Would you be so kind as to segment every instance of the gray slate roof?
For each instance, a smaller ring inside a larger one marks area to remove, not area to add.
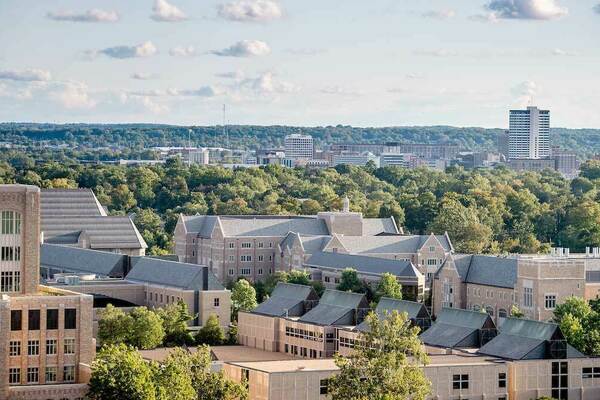
[[[517,279],[517,259],[513,257],[504,257],[480,255],[453,255],[456,268],[463,282],[491,286],[514,289]],[[448,258],[445,262],[449,262]]]
[[[311,323],[321,325],[335,325],[336,323],[347,324],[353,323],[355,314],[358,309],[368,309],[368,303],[365,296],[361,294],[331,290],[326,290],[323,294],[318,305],[298,319],[299,322]]]
[[[91,273],[102,276],[119,277],[123,276],[125,264],[126,256],[119,254],[108,252],[92,250],[66,246],[47,244],[41,244],[40,261],[41,266],[57,270],[62,270],[75,273]]]
[[[394,220],[392,216],[388,218],[363,218],[363,236],[372,236],[380,234],[397,234],[401,233],[398,229]]]
[[[345,236],[339,236],[339,239],[342,244],[349,252],[354,253],[416,253],[425,243],[429,239],[429,235],[395,235],[393,236],[371,236],[367,237]],[[437,235],[436,237],[440,242],[446,251],[450,251],[450,246],[444,235]]]
[[[41,189],[41,212],[42,218],[56,216],[60,217],[69,216],[105,216],[106,212],[100,204],[91,189]]]
[[[76,245],[81,234],[85,234],[89,236],[90,247],[94,249],[133,248],[148,248],[131,219],[127,216],[52,216],[42,218],[42,230],[44,234],[44,242],[54,244]]]
[[[275,288],[270,298],[259,305],[252,313],[274,316],[285,316],[286,312],[290,316],[299,316],[303,311],[303,302],[310,299],[319,300],[313,288],[309,286],[285,283],[279,282]]]
[[[192,264],[176,262],[147,257],[130,257],[132,270],[126,275],[125,279],[129,281],[147,283],[180,288],[186,290],[203,290],[203,268],[208,268],[196,264]],[[224,290],[223,286],[209,270],[208,277],[208,290]]]
[[[339,270],[347,268],[355,268],[359,273],[378,274],[382,274],[387,272],[399,277],[416,277],[420,276],[420,272],[414,267],[410,261],[385,259],[381,258],[329,252],[315,252],[305,263],[305,265],[315,267],[321,267]]]
[[[478,333],[486,324],[493,326],[493,322],[490,324],[491,319],[489,315],[485,313],[459,309],[449,308],[443,308],[436,321],[430,328],[420,335],[421,340],[428,345],[450,348],[466,346],[464,347],[469,347],[478,342]]]
[[[423,303],[421,303],[403,300],[400,300],[383,297],[380,300],[375,310],[380,319],[384,318],[392,312],[397,311],[400,313],[406,312],[409,319],[415,319],[425,314],[429,317],[429,313]],[[362,321],[355,329],[359,331],[369,331],[369,325],[367,321]]]
[[[307,235],[328,235],[329,233],[324,220],[313,217],[297,216],[250,216],[184,216],[183,219],[187,232],[197,232],[200,236],[209,237],[214,226],[218,221],[221,225],[223,230],[224,236],[232,237],[257,236],[284,236],[291,232]]]

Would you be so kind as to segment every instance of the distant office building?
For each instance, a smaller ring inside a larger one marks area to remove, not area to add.
[[[312,159],[314,155],[314,145],[312,136],[308,135],[292,134],[285,137],[285,154],[287,158],[296,159]]]
[[[285,157],[284,149],[261,149],[256,152],[256,163],[259,165],[283,165],[283,161]]]
[[[540,172],[547,169],[555,170],[555,160],[551,158],[547,158],[543,159],[510,159],[508,162],[508,168],[518,171],[529,171]]]
[[[531,106],[524,110],[511,110],[509,121],[509,144],[508,155],[510,159],[541,159],[550,157],[550,138],[549,134],[550,122],[550,111],[546,110],[541,110],[536,107]]]
[[[553,153],[552,157],[555,162],[555,169],[559,172],[564,176],[568,178],[573,178],[578,175],[579,167],[579,161],[577,160],[577,156],[574,152],[557,149],[553,149]]]
[[[341,154],[333,156],[333,166],[343,164],[350,165],[365,166],[369,161],[373,161],[379,167],[379,158],[370,152],[356,153],[358,152],[342,152]]]
[[[380,163],[381,167],[390,166],[399,166],[407,168],[416,168],[420,166],[426,165],[426,162],[417,156],[413,154],[405,153],[383,153],[380,157]]]
[[[332,153],[339,154],[343,152],[355,152],[359,153],[366,152],[370,152],[376,155],[378,155],[382,153],[384,149],[384,144],[359,143],[338,143],[330,145],[330,150]]]
[[[389,153],[407,153],[416,155],[417,157],[429,160],[434,159],[451,159],[455,158],[459,151],[459,146],[445,143],[441,144],[408,143],[400,143],[390,142],[385,144],[384,152]]]
[[[506,158],[508,158],[509,154],[509,131],[504,131],[498,135],[497,140],[497,145],[498,153]]]
[[[197,149],[189,149],[187,153],[187,159],[191,164],[208,165],[209,163],[209,149],[199,148]]]

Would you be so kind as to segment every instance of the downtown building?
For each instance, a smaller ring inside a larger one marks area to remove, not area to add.
[[[550,147],[550,110],[541,110],[536,107],[531,106],[524,110],[511,110],[509,118],[509,132],[508,155],[509,159],[540,159],[549,158],[551,154]]]
[[[308,135],[296,134],[292,134],[285,137],[284,142],[284,147],[285,157],[292,160],[299,159],[305,159],[309,160],[314,158],[314,145],[312,136]]]
[[[0,244],[2,255],[0,265],[0,399],[16,400],[27,399],[77,400],[85,397],[90,374],[89,366],[95,355],[95,342],[92,335],[92,297],[71,291],[39,285],[40,257],[40,202],[40,188],[28,185],[0,185]]]

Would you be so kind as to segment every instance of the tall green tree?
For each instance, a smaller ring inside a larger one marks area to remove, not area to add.
[[[401,300],[402,298],[402,285],[398,281],[395,275],[385,272],[387,273],[383,273],[377,287],[375,294],[375,301],[379,301],[383,297]]]
[[[129,315],[125,314],[121,309],[115,307],[111,304],[108,304],[106,308],[99,313],[98,328],[98,334],[97,336],[100,344],[104,345],[124,343],[128,343],[133,329],[133,318]]]
[[[328,385],[329,394],[332,400],[345,400],[349,399],[362,400],[425,400],[430,392],[430,384],[424,373],[424,368],[428,361],[427,355],[418,337],[419,329],[411,326],[407,314],[395,311],[381,319],[374,313],[370,313],[366,318],[370,328],[368,332],[361,333],[357,346],[349,357],[336,356],[335,362],[339,369],[339,373],[330,379]]]
[[[257,307],[256,292],[252,285],[248,281],[244,279],[239,279],[234,285],[231,292],[232,314],[233,320],[237,320],[237,315],[239,311],[250,311]]]
[[[222,345],[225,341],[225,334],[221,326],[218,318],[215,314],[211,314],[207,319],[204,325],[197,333],[195,338],[197,344],[203,344],[207,345],[212,346]]]
[[[130,344],[139,349],[152,349],[157,347],[162,344],[165,336],[165,332],[163,328],[163,323],[160,317],[154,312],[144,307],[137,307],[132,310],[130,314],[133,321],[129,340]]]
[[[335,289],[342,291],[361,292],[363,285],[359,278],[356,270],[352,268],[347,268],[342,271],[340,282]]]
[[[162,322],[163,329],[165,333],[164,342],[166,346],[181,345],[188,345],[193,344],[194,340],[188,328],[189,323],[194,319],[194,316],[190,314],[186,303],[180,300],[179,302],[173,303],[161,308],[156,311]]]

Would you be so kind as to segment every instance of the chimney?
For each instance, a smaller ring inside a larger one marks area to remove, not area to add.
[[[209,276],[208,271],[208,267],[204,266],[203,268],[202,266],[202,281],[203,279],[202,285],[202,289],[203,291],[207,291],[208,289],[208,282]]]

